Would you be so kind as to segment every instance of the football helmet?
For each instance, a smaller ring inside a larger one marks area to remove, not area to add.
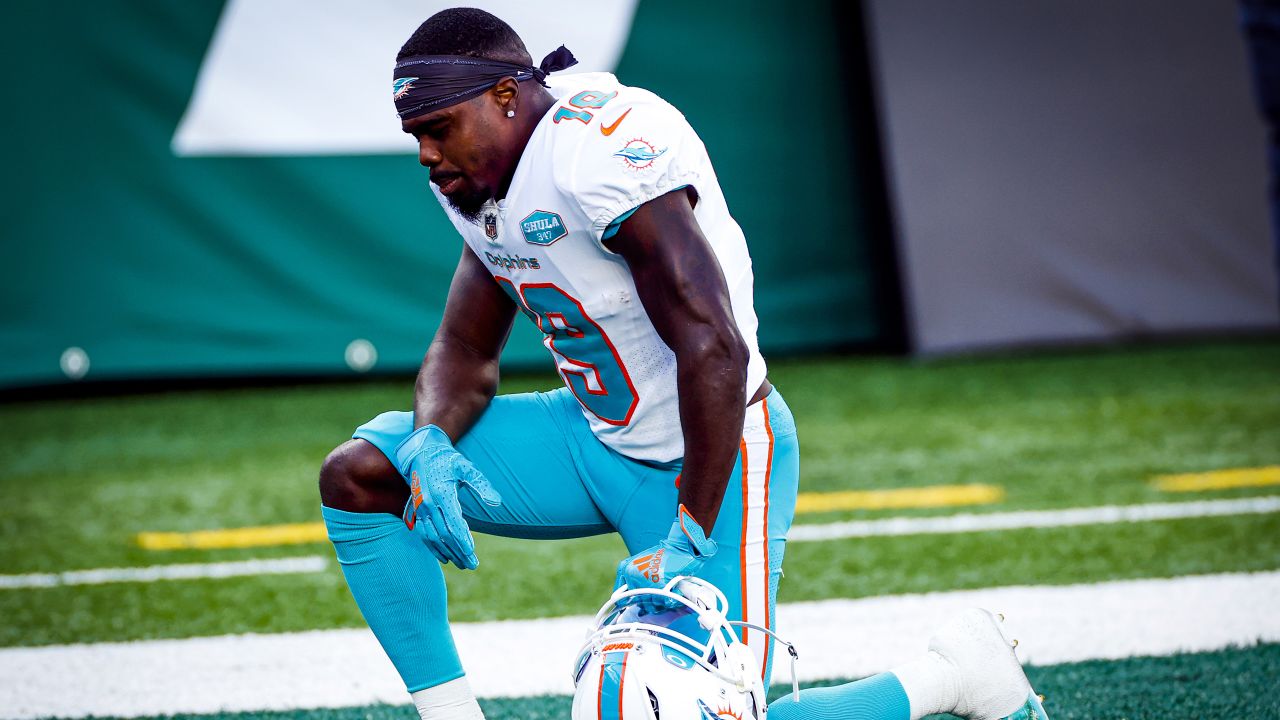
[[[724,594],[708,582],[691,577],[676,577],[661,588],[618,589],[600,609],[572,669],[576,691],[572,707],[572,720],[764,720],[766,709],[765,688],[758,663],[752,651],[739,640],[734,625],[745,625],[774,635],[766,628],[726,619],[728,605]],[[797,656],[793,647],[779,639],[790,651],[794,662]]]

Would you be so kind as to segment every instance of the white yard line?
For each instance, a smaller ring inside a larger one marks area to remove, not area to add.
[[[786,604],[778,612],[782,634],[799,645],[801,679],[860,676],[886,669],[923,651],[930,629],[959,608],[978,605],[1004,611],[1023,660],[1038,664],[1206,650],[1280,640],[1280,571],[1059,586],[1021,587]],[[405,703],[408,696],[389,662],[367,629],[274,634],[0,650],[0,717],[22,719],[52,716],[83,717],[91,714],[125,716],[347,706],[380,702]],[[454,632],[474,689],[482,698],[571,692],[568,667],[586,630],[587,617],[454,625]],[[786,664],[778,664],[774,680],[786,683]]]
[[[126,568],[105,568],[54,573],[42,573],[11,575],[0,575],[0,589],[42,588],[69,585],[85,585],[126,582],[153,582],[163,580],[180,580],[235,577],[274,574],[295,574],[321,572],[327,569],[330,561],[324,555],[307,556],[211,563],[173,564]]]
[[[1251,514],[1266,514],[1280,511],[1280,495],[1237,499],[1078,508],[1057,510],[990,513],[965,513],[931,517],[896,517],[873,520],[794,525],[788,533],[788,540],[792,542],[823,541],[859,537],[959,533],[1030,528],[1045,528]]]
[[[1045,528],[1236,515],[1280,513],[1280,495],[1236,499],[1120,506],[1104,506],[1055,510],[994,513],[966,513],[929,517],[892,517],[873,520],[794,525],[788,535],[790,542],[824,541],[860,537],[958,533],[1028,528]],[[213,563],[174,564],[132,568],[108,568],[50,573],[0,575],[0,590],[124,582],[147,582],[260,575],[322,572],[328,568],[328,556],[309,556]]]

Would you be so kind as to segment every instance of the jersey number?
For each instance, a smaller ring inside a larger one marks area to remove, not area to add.
[[[638,395],[616,349],[602,328],[587,315],[580,302],[553,284],[545,283],[522,284],[517,291],[509,279],[496,277],[521,308],[537,325],[544,334],[544,343],[557,359],[557,365],[565,382],[581,404],[603,422],[622,427],[628,424],[638,403]]]
[[[553,122],[558,124],[565,119],[575,119],[587,124],[593,119],[593,114],[587,111],[588,108],[593,109],[602,107],[616,96],[618,92],[603,93],[596,91],[582,91],[568,101],[568,105],[578,109],[573,111],[568,107],[562,106],[558,108],[553,118]]]

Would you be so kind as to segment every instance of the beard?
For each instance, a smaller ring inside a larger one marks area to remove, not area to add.
[[[478,223],[485,205],[491,200],[491,192],[471,190],[468,188],[461,191],[445,197],[451,207],[460,215],[471,223]]]

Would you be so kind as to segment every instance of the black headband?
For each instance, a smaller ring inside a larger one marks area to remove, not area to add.
[[[546,86],[545,78],[549,74],[573,66],[578,62],[571,52],[562,45],[543,59],[539,67],[534,67],[488,59],[460,56],[429,55],[408,57],[396,63],[394,70],[393,96],[400,119],[405,120],[468,100],[483,93],[505,78],[511,77],[518,81],[533,79]]]

